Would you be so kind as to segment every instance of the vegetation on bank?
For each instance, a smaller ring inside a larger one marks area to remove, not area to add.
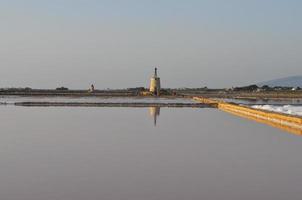
[[[180,97],[185,96],[200,96],[216,98],[263,98],[261,99],[270,98],[302,98],[302,89],[298,87],[297,88],[289,87],[270,87],[266,85],[259,87],[256,85],[248,85],[250,86],[228,88],[222,89],[211,89],[206,87],[196,88],[178,88],[174,89],[170,88],[161,89],[161,96],[176,96]],[[95,90],[92,92],[88,90],[73,90],[66,87],[60,87],[53,89],[34,89],[28,87],[24,88],[4,88],[0,89],[0,95],[6,95],[43,96],[109,96],[119,96],[123,97],[130,96],[152,96],[148,88],[143,87],[139,87],[123,89],[115,89]]]

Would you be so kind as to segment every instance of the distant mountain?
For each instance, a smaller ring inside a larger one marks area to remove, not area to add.
[[[279,86],[288,87],[302,87],[302,76],[290,76],[292,77],[281,78],[259,83],[256,85],[260,86],[267,85],[271,87]]]

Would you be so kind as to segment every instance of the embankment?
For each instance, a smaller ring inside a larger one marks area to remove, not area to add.
[[[194,97],[193,99],[199,102],[207,104],[210,103],[219,109],[236,115],[254,120],[263,123],[294,133],[300,135],[302,135],[302,118],[297,116],[293,116],[285,114],[267,111],[251,108],[249,107],[236,104],[223,102],[224,101],[219,101],[211,99],[200,97]]]
[[[209,104],[189,103],[94,103],[86,102],[88,103],[82,102],[19,102],[13,104],[17,106],[38,107],[183,107],[202,108],[211,106]]]

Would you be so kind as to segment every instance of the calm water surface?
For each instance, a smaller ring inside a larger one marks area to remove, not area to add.
[[[12,104],[18,102],[62,102],[69,103],[67,102],[92,103],[199,103],[189,98],[167,98],[159,97],[161,98],[152,97],[148,98],[148,97],[98,97],[87,96],[89,97],[58,97],[52,96],[54,97],[30,96],[0,96],[0,105],[1,103]]]
[[[1,125],[0,154],[1,158],[0,177],[0,189],[1,199],[8,200],[159,200],[243,200],[282,200],[286,199],[295,200],[300,200],[302,196],[301,186],[302,182],[302,137],[289,134],[275,128],[233,116],[215,109],[206,108],[198,109],[187,108],[171,109],[166,108],[159,111],[155,109],[141,108],[31,108],[8,106],[1,106]],[[154,116],[158,116],[156,126],[154,126]]]

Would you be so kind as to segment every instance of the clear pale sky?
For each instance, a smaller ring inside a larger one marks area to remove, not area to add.
[[[110,0],[0,0],[0,87],[15,87],[52,88],[59,86],[65,86],[71,88],[88,88],[91,83],[95,84],[96,88],[123,88],[141,86],[147,86],[154,67],[158,66],[163,87],[229,87],[239,85],[244,85],[266,80],[288,76],[302,74],[302,0],[296,0],[148,0],[122,0],[118,1]]]

